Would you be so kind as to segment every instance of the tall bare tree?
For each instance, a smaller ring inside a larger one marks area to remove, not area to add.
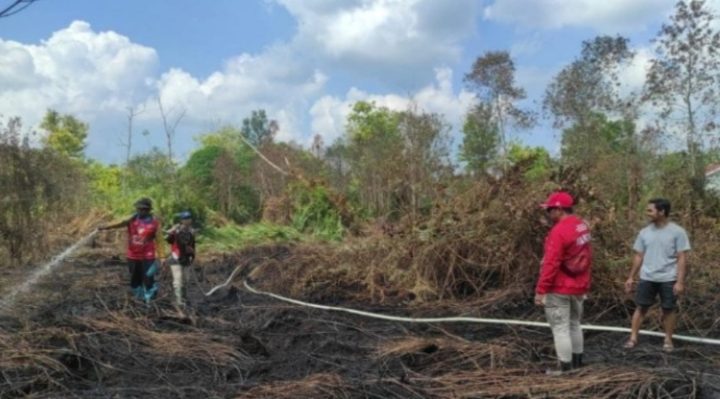
[[[175,112],[172,109],[166,113],[161,98],[158,97],[157,101],[163,124],[163,128],[165,133],[169,159],[173,160],[173,143],[177,127],[186,114],[186,109],[182,107],[179,111]],[[170,115],[175,113],[175,116]]]
[[[133,134],[134,121],[135,117],[144,112],[144,109],[139,109],[132,106],[126,107],[127,115],[127,129],[125,139],[120,139],[120,144],[125,150],[125,166],[127,167],[130,161],[132,152]],[[126,174],[123,174],[121,182],[122,189],[124,193],[127,191],[127,178]]]
[[[535,123],[535,116],[532,111],[520,108],[516,103],[526,98],[526,94],[524,89],[516,85],[515,78],[515,65],[507,51],[490,51],[477,58],[473,65],[470,73],[466,74],[465,81],[469,87],[475,89],[480,102],[488,104],[492,112],[492,120],[498,129],[503,160],[507,158],[508,148],[508,135],[511,129],[524,129],[532,127]],[[503,162],[504,167],[507,162]]]
[[[555,126],[559,128],[571,124],[583,127],[599,113],[608,114],[615,114],[623,108],[628,99],[621,98],[618,88],[620,84],[618,74],[621,67],[628,64],[633,58],[634,54],[629,48],[629,39],[619,36],[599,36],[591,40],[583,42],[580,57],[564,68],[557,74],[547,88],[543,102],[543,107],[545,111],[552,114]]]
[[[675,6],[675,12],[670,18],[670,22],[662,26],[655,40],[656,58],[652,60],[647,76],[644,99],[661,109],[660,120],[667,129],[684,135],[688,156],[688,168],[693,191],[701,196],[704,190],[704,166],[701,154],[705,140],[709,136],[717,134],[720,100],[718,89],[720,82],[720,32],[715,28],[717,19],[705,0],[680,0]]]
[[[625,195],[615,195],[610,199],[627,206],[628,218],[632,219],[640,198],[640,191],[642,178],[641,139],[635,128],[638,101],[636,92],[622,93],[619,72],[633,61],[635,53],[630,49],[628,38],[620,36],[599,36],[583,42],[580,55],[557,74],[547,88],[543,102],[544,109],[553,119],[555,127],[562,128],[562,162],[567,166],[575,167],[584,175],[590,177],[599,192],[619,192],[618,187],[625,187]]]

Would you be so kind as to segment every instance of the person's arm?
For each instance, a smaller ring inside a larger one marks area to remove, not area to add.
[[[110,230],[125,227],[127,227],[132,218],[128,218],[130,219],[123,220],[119,222],[113,224],[101,226],[97,228],[99,231]]]
[[[535,305],[544,305],[544,297],[552,286],[561,264],[562,260],[562,255],[563,245],[561,237],[558,230],[552,230],[545,246],[545,251],[539,277],[536,287]]]
[[[673,288],[675,295],[679,296],[684,294],[685,290],[685,280],[687,273],[687,251],[679,251],[677,259],[678,264],[677,267],[677,279],[675,284]]]
[[[165,256],[165,245],[164,241],[162,237],[162,230],[160,222],[158,221],[154,235],[155,245],[156,251],[156,255],[158,259],[164,260]]]
[[[642,264],[644,257],[644,253],[640,252],[636,252],[633,258],[631,270],[628,278],[625,283],[625,289],[626,293],[630,293],[632,290],[632,288],[635,277],[638,273]]]
[[[644,259],[644,255],[646,251],[646,247],[644,238],[644,234],[645,230],[643,229],[638,234],[633,245],[633,249],[635,253],[633,257],[631,270],[629,275],[624,285],[625,291],[629,294],[632,290],[634,280],[638,273],[641,268]]]
[[[691,248],[688,236],[684,229],[681,229],[679,234],[676,237],[677,259],[677,279],[673,289],[675,295],[679,296],[685,294],[685,283],[688,271],[687,260],[687,255]]]

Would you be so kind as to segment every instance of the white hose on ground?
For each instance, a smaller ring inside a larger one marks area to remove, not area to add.
[[[354,309],[350,308],[315,304],[286,297],[276,294],[255,289],[245,279],[242,284],[249,292],[273,298],[288,303],[304,307],[324,310],[341,312],[378,319],[401,322],[414,323],[472,323],[493,324],[509,326],[549,327],[549,323],[543,322],[508,319],[482,318],[462,316],[446,317],[408,317],[388,315]],[[680,335],[674,334],[672,339],[701,344],[720,345],[720,339]],[[630,333],[630,328],[596,325],[582,325],[583,330],[590,331],[596,331]],[[205,295],[210,296],[218,290],[230,284],[232,280],[240,268],[238,266],[225,282],[212,288]],[[664,333],[645,330],[639,330],[641,335],[664,337]]]

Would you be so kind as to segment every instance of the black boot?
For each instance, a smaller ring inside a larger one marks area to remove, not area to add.
[[[583,361],[583,354],[581,353],[573,353],[572,356],[572,368],[575,369],[580,368],[584,366]]]
[[[567,372],[571,371],[573,367],[571,362],[560,362],[560,368],[558,369],[547,369],[546,371],[546,375],[551,376],[559,376],[566,373]]]

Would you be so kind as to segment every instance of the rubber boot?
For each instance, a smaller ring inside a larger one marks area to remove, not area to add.
[[[156,297],[158,290],[158,284],[154,283],[150,288],[146,288],[144,292],[144,299],[146,304],[150,304],[151,301]]]
[[[547,369],[546,371],[546,375],[551,376],[560,376],[572,370],[572,363],[570,362],[561,362],[560,364],[560,368],[558,369]]]
[[[576,369],[580,368],[584,366],[583,361],[583,354],[581,353],[573,353],[572,356],[572,369]]]
[[[144,300],[144,288],[141,286],[137,287],[131,287],[131,290],[135,298],[140,300]]]

